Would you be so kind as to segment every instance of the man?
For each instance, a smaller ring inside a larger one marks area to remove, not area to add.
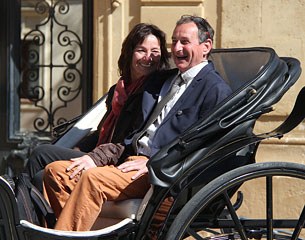
[[[49,164],[46,168],[44,178],[44,195],[49,201],[58,219],[55,229],[81,231],[90,230],[100,212],[104,201],[117,201],[126,199],[143,197],[149,188],[147,164],[148,159],[160,149],[178,136],[199,119],[204,117],[219,103],[231,93],[230,89],[216,72],[212,63],[207,61],[208,56],[212,48],[214,31],[204,18],[192,16],[183,16],[178,21],[172,35],[172,44],[171,48],[174,61],[178,69],[170,70],[163,73],[167,79],[159,92],[157,86],[161,85],[156,76],[154,81],[148,81],[152,84],[145,89],[142,104],[142,111],[145,123],[140,130],[122,144],[112,144],[102,145],[94,151],[78,159],[74,159],[72,163],[67,161],[59,161]]]

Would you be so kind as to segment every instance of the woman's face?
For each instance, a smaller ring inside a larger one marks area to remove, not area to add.
[[[158,68],[161,56],[161,52],[159,39],[155,36],[151,34],[147,36],[146,36],[144,40],[141,44],[138,44],[135,48],[133,52],[131,67],[131,75],[132,81],[137,80],[142,77],[148,75],[154,71]]]

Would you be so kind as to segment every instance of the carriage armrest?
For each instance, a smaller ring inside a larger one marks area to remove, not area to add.
[[[80,116],[82,115],[78,116],[61,124],[58,125],[53,128],[53,133],[52,133],[54,137],[59,137],[67,131],[67,128],[68,130],[70,125],[71,127],[71,125],[76,123],[82,116]]]
[[[106,105],[105,103],[107,95],[104,95],[99,101],[95,103],[93,107],[82,117],[75,124],[75,125],[53,143],[55,145],[68,148],[73,148],[82,138],[86,136],[92,131],[96,130],[98,125],[106,112]]]

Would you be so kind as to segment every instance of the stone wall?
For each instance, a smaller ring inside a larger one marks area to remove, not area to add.
[[[304,51],[305,25],[304,26],[305,15],[301,13],[305,10],[305,1],[294,1],[284,0],[280,1],[268,0],[258,0],[254,1],[248,0],[226,0],[221,2],[221,22],[219,30],[221,33],[217,41],[218,46],[226,48],[237,47],[247,47],[264,46],[274,48],[279,56],[285,56],[294,57],[300,60],[301,66],[305,59]],[[288,161],[304,163],[305,148],[304,145],[304,125],[303,123],[281,140],[270,140],[260,145],[257,157],[257,161]],[[292,109],[297,94],[305,83],[304,74],[302,74],[298,81],[287,93],[278,104],[275,105],[275,111],[261,118],[256,127],[256,132],[264,132],[272,129],[282,122]]]

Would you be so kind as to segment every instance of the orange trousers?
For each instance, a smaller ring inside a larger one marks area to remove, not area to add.
[[[43,182],[44,184],[44,195],[53,209],[58,220],[54,229],[72,231],[87,231],[91,229],[100,212],[105,201],[118,201],[133,198],[143,198],[150,186],[147,173],[135,180],[130,179],[137,171],[133,171],[125,173],[113,166],[107,166],[92,168],[83,172],[79,178],[71,179],[69,177],[70,173],[65,170],[72,163],[69,161],[57,161],[48,165],[45,169]]]

